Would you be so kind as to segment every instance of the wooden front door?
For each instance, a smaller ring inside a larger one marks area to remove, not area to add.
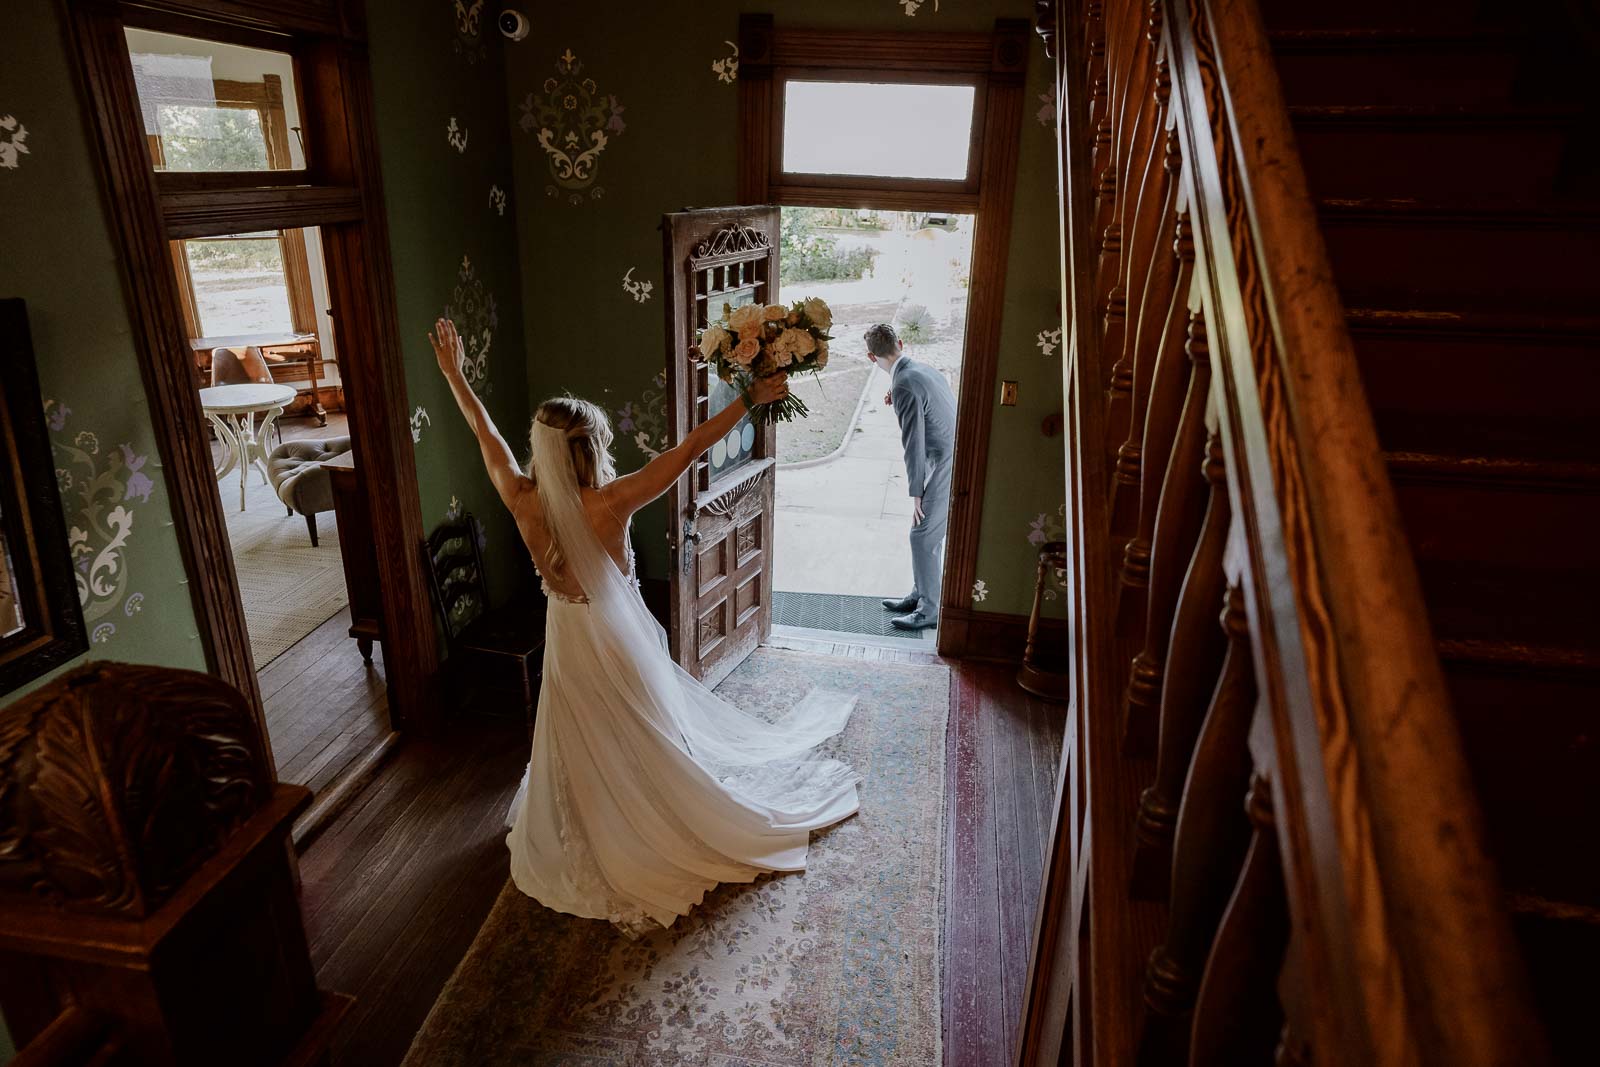
[[[669,542],[672,546],[670,640],[676,662],[708,685],[716,685],[770,633],[776,429],[756,427],[746,415],[729,434],[696,460],[669,493]],[[778,208],[759,206],[689,211],[664,215],[667,340],[667,388],[673,444],[737,398],[738,393],[691,356],[699,329],[723,314],[723,305],[778,303]]]

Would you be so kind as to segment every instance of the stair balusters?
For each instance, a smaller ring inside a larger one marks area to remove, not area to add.
[[[1282,1033],[1283,1019],[1276,986],[1288,943],[1288,914],[1269,779],[1258,773],[1253,777],[1245,807],[1254,829],[1248,852],[1208,960],[1194,1011],[1189,1063],[1198,1067],[1246,1067],[1272,1064]]]
[[[1204,483],[1194,476],[1194,466],[1183,458],[1199,455],[1206,436],[1205,418],[1211,379],[1206,325],[1198,292],[1191,292],[1185,351],[1189,358],[1188,386],[1170,454],[1178,459],[1165,468],[1150,553],[1150,570],[1143,647],[1132,663],[1127,690],[1125,737],[1129,750],[1145,754],[1153,749],[1158,728],[1164,670],[1172,624],[1183,579],[1205,510]]]
[[[1169,888],[1171,848],[1182,792],[1196,740],[1227,649],[1224,633],[1215,625],[1215,607],[1224,590],[1223,556],[1231,516],[1221,441],[1214,431],[1207,440],[1203,476],[1209,487],[1202,530],[1190,561],[1171,630],[1165,680],[1162,690],[1156,778],[1142,793],[1135,828],[1133,892],[1142,898],[1165,894]]]
[[[1241,586],[1229,586],[1220,620],[1229,646],[1190,764],[1173,845],[1169,922],[1165,941],[1152,955],[1147,968],[1144,993],[1146,1012],[1140,1058],[1145,1063],[1186,1063],[1191,1015],[1205,963],[1249,844],[1250,824],[1237,799],[1248,790],[1252,766],[1247,739],[1256,704],[1255,672]]]

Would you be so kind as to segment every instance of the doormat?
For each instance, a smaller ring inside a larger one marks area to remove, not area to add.
[[[892,627],[891,619],[902,613],[885,610],[880,598],[839,594],[777,591],[773,595],[773,624],[782,626],[884,637],[915,638],[917,634]]]

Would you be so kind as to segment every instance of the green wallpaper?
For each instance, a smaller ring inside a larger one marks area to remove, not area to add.
[[[478,27],[460,22],[453,5],[435,0],[369,1],[370,54],[405,367],[425,528],[431,528],[458,508],[480,520],[492,593],[499,600],[531,580],[532,570],[513,524],[484,472],[478,449],[439,372],[425,334],[448,307],[462,332],[479,373],[474,383],[500,428],[519,455],[525,455],[529,416],[510,138],[504,103],[503,40],[489,21]]]
[[[56,7],[44,0],[30,0],[7,9],[7,59],[0,67],[0,294],[26,300],[72,549],[93,657],[204,669],[204,653],[198,637],[130,329],[116,251],[105,212],[87,126]],[[5,148],[19,141],[24,151]]]
[[[527,335],[527,373],[531,402],[568,390],[603,403],[611,412],[653,418],[661,403],[655,380],[663,361],[663,313],[658,299],[639,300],[622,282],[650,282],[659,294],[663,267],[659,223],[663,212],[732,203],[735,189],[737,86],[714,66],[730,57],[741,9],[771,11],[780,24],[933,30],[984,30],[998,17],[1031,18],[1029,0],[945,0],[940,6],[879,0],[704,0],[696,4],[633,5],[625,18],[599,17],[593,9],[570,5],[527,6],[534,27],[526,40],[506,45],[506,72],[515,162]],[[1060,408],[1060,349],[1046,355],[1037,344],[1039,332],[1059,328],[1053,129],[1034,114],[1044,103],[1046,72],[1041,46],[1035,44],[1021,128],[1020,168],[999,364],[1000,377],[1019,381],[1020,404],[995,411],[977,574],[985,584],[984,610],[1025,613],[1031,604],[1037,554],[1028,539],[1036,522],[1059,521],[1063,466],[1060,442],[1043,437],[1038,426]],[[659,503],[640,517],[638,547],[645,574],[663,575],[666,566],[665,511]],[[619,433],[619,464],[627,470],[644,460],[628,433]],[[568,164],[539,145],[540,129],[578,170],[570,179],[561,173]],[[596,130],[605,142],[594,152]]]

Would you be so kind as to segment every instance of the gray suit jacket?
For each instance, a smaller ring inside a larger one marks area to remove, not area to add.
[[[891,375],[891,392],[894,408],[902,431],[909,495],[921,497],[934,471],[942,467],[947,476],[952,460],[955,442],[956,402],[948,383],[939,371],[903,356],[894,365]]]

